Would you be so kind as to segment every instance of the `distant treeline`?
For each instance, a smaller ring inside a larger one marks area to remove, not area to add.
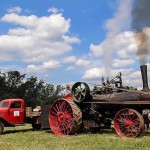
[[[33,76],[29,77],[31,78],[26,78],[26,74],[22,74],[18,71],[9,71],[4,73],[0,72],[0,100],[11,98],[20,98],[25,100],[26,106],[28,106],[35,107],[36,105],[51,104],[56,100],[58,99],[58,94],[62,89],[63,87],[60,85],[55,86],[55,88],[53,84],[48,84],[46,83],[42,80],[38,80],[37,77]]]

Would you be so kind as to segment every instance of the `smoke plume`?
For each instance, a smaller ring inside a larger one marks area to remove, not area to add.
[[[132,25],[132,29],[134,30],[135,34],[135,38],[137,45],[137,55],[138,55],[140,59],[141,65],[145,64],[147,61],[147,59],[149,51],[149,36],[147,31],[149,30],[148,27],[150,27],[150,0],[134,0],[132,12],[132,18],[133,16]]]

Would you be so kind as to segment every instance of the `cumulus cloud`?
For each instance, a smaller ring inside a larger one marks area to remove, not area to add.
[[[10,13],[20,13],[22,10],[22,8],[18,6],[16,7],[15,7],[7,9],[7,12]]]
[[[45,62],[44,62],[40,65],[36,65],[32,64],[27,66],[27,72],[30,73],[40,73],[45,71],[48,70],[56,69],[61,66],[59,61],[55,60],[50,60]]]
[[[54,69],[60,66],[60,62],[56,60],[51,60],[43,63],[43,68],[46,69]]]
[[[74,63],[79,66],[85,66],[83,67],[90,65],[91,62],[86,60],[80,59],[79,59]]]
[[[65,11],[63,9],[59,9],[55,7],[52,7],[48,9],[48,12],[55,13],[59,13]]]
[[[77,43],[75,44],[80,44],[80,39],[77,37],[73,37],[69,36],[70,22],[72,21],[69,19],[65,19],[62,14],[58,13],[56,14],[52,14],[48,16],[43,16],[39,17],[35,15],[26,16],[24,15],[20,15],[16,13],[12,13],[8,14],[5,14],[1,19],[1,21],[11,24],[17,25],[16,26],[16,28],[11,28],[9,29],[7,34],[1,35],[0,36],[0,54],[1,56],[5,56],[8,54],[10,57],[7,58],[7,62],[15,59],[26,62],[42,62],[47,61],[51,58],[57,57],[68,52],[72,50],[72,44]]]
[[[76,56],[67,56],[69,57],[65,57],[63,60],[64,63],[68,63],[75,62],[77,60]]]
[[[27,72],[30,73],[34,72],[35,73],[41,73],[43,70],[42,71],[40,66],[32,65],[28,65],[27,68]]]
[[[91,44],[90,47],[91,52],[94,57],[103,57],[108,54],[109,54],[109,48],[112,49],[112,48],[116,51],[114,51],[118,56],[120,58],[126,58],[130,57],[130,58],[134,56],[136,53],[136,47],[137,49],[136,44],[134,38],[134,32],[130,31],[126,31],[121,33],[120,33],[114,36],[114,38],[110,40],[111,39],[106,39],[101,43],[99,45],[95,45]]]
[[[113,66],[116,67],[120,67],[118,68],[128,66],[135,63],[135,60],[131,59],[126,59],[122,60],[118,59],[114,59],[113,62]]]
[[[116,76],[119,72],[123,72],[121,73],[125,76],[130,75],[133,71],[133,69],[132,68],[124,69],[111,69],[109,74],[108,75],[104,67],[98,68],[94,67],[96,68],[93,68],[87,69],[82,77],[83,79],[88,80],[94,80],[102,78],[100,77],[104,77],[108,78],[106,77],[112,78]]]
[[[76,68],[72,66],[70,66],[66,68],[65,71],[75,70],[74,69]]]
[[[93,68],[86,70],[83,76],[82,77],[83,79],[88,80],[100,79],[101,77],[106,75],[104,68]]]

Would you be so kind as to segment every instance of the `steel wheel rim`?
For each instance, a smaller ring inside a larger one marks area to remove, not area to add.
[[[130,109],[124,109],[120,111],[115,115],[114,122],[114,126],[115,130],[119,136],[123,138],[126,137],[130,137],[134,138],[138,136],[143,132],[144,128],[144,120],[142,116],[142,115],[139,114],[136,110]]]
[[[88,85],[83,82],[78,82],[74,84],[72,88],[72,93],[74,100],[74,101],[79,103],[85,100],[86,98],[86,97],[90,95],[90,91]]]
[[[63,100],[59,100],[55,102],[52,106],[50,111],[50,115],[49,118],[51,130],[57,135],[66,135],[70,134],[73,127],[74,121],[73,116],[73,112],[71,107],[67,101]]]
[[[82,112],[78,105],[76,105],[73,101],[65,99],[59,99],[61,100],[57,100],[51,107],[49,117],[49,121],[50,127],[52,131],[54,134],[59,136],[66,135],[75,134],[73,133],[79,132],[79,130],[82,124]]]

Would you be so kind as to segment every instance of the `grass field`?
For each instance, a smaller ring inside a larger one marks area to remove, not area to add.
[[[36,131],[32,130],[31,126],[30,125],[26,125],[26,126],[17,127],[13,128],[5,128],[4,134],[0,135],[0,150],[150,150],[150,130],[149,132],[145,132],[141,137],[134,139],[122,139],[116,135],[115,131],[111,130],[101,130],[99,133],[95,134],[90,133],[86,134],[82,134],[82,133],[75,135],[70,136],[58,137],[53,134],[48,130],[44,130]]]

